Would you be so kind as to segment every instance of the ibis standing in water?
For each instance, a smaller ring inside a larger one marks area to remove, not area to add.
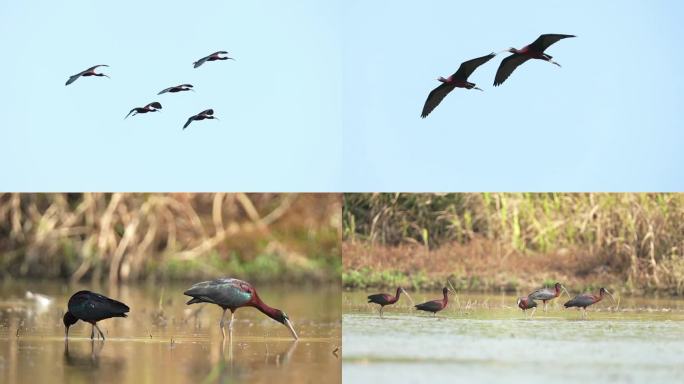
[[[402,288],[398,287],[394,296],[386,293],[373,294],[368,296],[368,303],[373,303],[381,305],[379,309],[381,319],[383,315],[384,306],[389,305],[395,304],[399,299],[401,293],[404,292],[408,297],[408,293]]]
[[[528,297],[534,300],[541,300],[543,303],[543,311],[546,312],[547,310],[547,301],[551,300],[560,296],[561,290],[564,291],[570,298],[569,294],[563,285],[558,282],[556,282],[553,288],[544,287],[536,290],[529,294]]]
[[[66,86],[76,81],[78,78],[83,77],[88,77],[92,76],[101,77],[105,77],[109,78],[109,76],[105,74],[101,73],[97,73],[96,74],[95,69],[99,67],[108,67],[108,65],[96,65],[94,66],[89,68],[85,70],[70,77],[67,81],[65,85]]]
[[[608,295],[615,304],[615,300],[612,294],[602,287],[599,291],[599,295],[595,295],[590,293],[581,294],[570,300],[564,304],[565,308],[575,307],[582,308],[582,318],[585,319],[587,318],[586,309],[587,307],[600,301],[603,299],[604,295]]]
[[[536,311],[537,304],[533,299],[528,296],[529,297],[521,297],[517,299],[517,306],[521,309],[522,309],[524,314],[526,315],[526,310],[531,309],[532,309],[532,311],[530,315],[530,319],[533,316]]]
[[[461,63],[457,71],[447,78],[441,77],[437,78],[442,84],[430,92],[422,110],[421,117],[424,118],[428,116],[453,89],[457,88],[474,89],[483,91],[479,88],[475,84],[467,81],[468,77],[479,67],[496,56],[495,52],[490,54]]]
[[[95,328],[104,341],[105,337],[104,334],[97,325],[98,321],[114,317],[127,317],[126,313],[129,312],[129,307],[121,302],[93,292],[83,290],[72,295],[68,302],[68,309],[63,318],[63,322],[65,326],[65,338],[68,338],[69,327],[74,324],[79,320],[92,324],[91,333],[91,340],[95,337]]]
[[[526,46],[521,49],[517,49],[512,47],[507,50],[511,55],[502,60],[495,76],[494,86],[499,86],[507,79],[516,68],[531,59],[537,59],[549,62],[560,67],[560,64],[552,60],[553,57],[543,52],[551,45],[562,39],[576,37],[575,35],[553,34],[543,34],[537,38],[534,42]]]
[[[227,60],[235,60],[234,58],[225,56],[225,57],[220,55],[226,55],[229,53],[226,51],[218,51],[200,59],[193,63],[194,68],[197,68],[203,64],[208,61]]]
[[[187,128],[193,120],[194,121],[200,121],[206,119],[211,119],[220,120],[216,117],[212,115],[214,114],[214,109],[208,109],[201,112],[196,115],[191,116],[183,126],[183,130]]]
[[[295,341],[298,337],[286,313],[278,309],[272,308],[264,303],[259,297],[255,288],[250,284],[244,281],[232,278],[221,278],[211,281],[207,281],[194,284],[191,288],[184,292],[184,295],[192,297],[186,304],[205,303],[212,303],[219,306],[224,310],[219,324],[223,336],[225,340],[225,323],[226,311],[230,309],[231,315],[228,325],[229,334],[232,334],[234,313],[238,308],[247,307],[254,307],[272,319],[288,327]]]
[[[138,114],[142,114],[150,112],[156,112],[161,110],[162,109],[162,105],[158,102],[153,102],[148,104],[143,107],[138,107],[131,109],[129,113],[126,115],[124,119],[125,119],[132,114],[134,116]]]
[[[448,303],[448,294],[450,290],[445,286],[442,291],[443,293],[443,299],[439,300],[440,299],[430,301],[416,305],[415,306],[416,309],[419,310],[433,313],[433,316],[436,316],[436,313],[446,308]]]

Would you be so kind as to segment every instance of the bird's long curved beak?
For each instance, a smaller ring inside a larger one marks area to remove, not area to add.
[[[558,62],[551,60],[548,61],[551,62],[553,64],[557,65],[558,67],[562,67],[561,66]]]
[[[404,289],[402,288],[401,290],[407,297],[411,303],[411,305],[414,305],[415,304],[408,292]]]
[[[571,297],[567,289],[562,285],[561,286],[562,289],[568,297],[568,298],[572,298]]]
[[[109,78],[111,77],[105,74],[102,75],[105,77]]]
[[[298,338],[298,336],[292,324],[289,319],[285,319],[285,324],[288,328],[292,334],[295,340],[299,339]]]
[[[477,87],[473,87],[472,89],[479,90],[479,91],[483,91],[481,88]]]
[[[616,301],[614,297],[609,291],[605,290],[606,294],[610,297],[613,303],[616,304]]]

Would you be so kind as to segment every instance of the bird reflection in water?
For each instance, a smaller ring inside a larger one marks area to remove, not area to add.
[[[90,354],[80,354],[77,352],[70,351],[68,338],[64,343],[64,360],[67,366],[76,366],[99,367],[99,357],[104,345],[104,340],[90,340]]]

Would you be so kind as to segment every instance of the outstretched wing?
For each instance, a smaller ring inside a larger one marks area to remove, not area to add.
[[[74,75],[69,78],[65,84],[66,87],[78,79],[81,75],[81,73]]]
[[[193,63],[195,69],[196,68],[197,68],[206,62],[212,55],[210,55],[205,57],[204,57],[200,59]]]
[[[196,115],[192,116],[191,116],[184,125],[183,128],[183,130],[187,128],[194,119],[195,121]]]
[[[208,109],[206,110],[205,110],[199,113],[199,115],[206,115],[210,116],[214,114],[214,110],[212,109]]]
[[[138,110],[137,106],[136,108],[131,109],[127,115],[126,115],[124,119],[126,119],[128,117],[134,112]]]
[[[575,35],[555,34],[543,34],[537,38],[534,42],[529,45],[529,48],[536,51],[541,52],[545,50],[550,46],[558,41],[562,39],[576,37]]]
[[[193,85],[189,84],[183,84],[181,85],[178,86],[180,87],[193,88]]]
[[[168,88],[167,88],[159,92],[158,95],[160,95],[164,93],[166,93],[175,88],[176,87],[170,87]]]
[[[147,109],[150,107],[152,107],[156,109],[162,109],[162,105],[158,102],[153,102],[148,104],[144,107]]]
[[[421,114],[421,118],[427,117],[440,103],[455,87],[455,85],[448,83],[443,83],[431,91],[428,96],[425,103]]]
[[[515,53],[505,58],[501,63],[496,73],[494,82],[493,86],[498,86],[504,82],[517,67],[529,60],[529,56]]]
[[[454,78],[465,81],[477,68],[492,59],[497,54],[492,52],[488,55],[469,60],[462,63],[457,71],[451,76]]]

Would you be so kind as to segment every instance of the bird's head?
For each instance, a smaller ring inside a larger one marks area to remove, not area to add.
[[[604,296],[604,294],[607,294],[611,299],[613,303],[617,303],[616,302],[612,294],[606,289],[602,287],[603,288],[600,288],[599,294],[600,296]]]
[[[448,293],[452,293],[453,291],[447,287],[444,287],[443,290],[443,295],[448,295]]]
[[[294,329],[294,328],[288,316],[284,311],[278,310],[274,319],[288,327],[294,338],[296,341],[298,338],[298,336]]]
[[[71,312],[67,311],[64,315],[63,320],[63,322],[65,326],[65,338],[68,337],[68,333],[69,327],[77,322],[78,320]]]

